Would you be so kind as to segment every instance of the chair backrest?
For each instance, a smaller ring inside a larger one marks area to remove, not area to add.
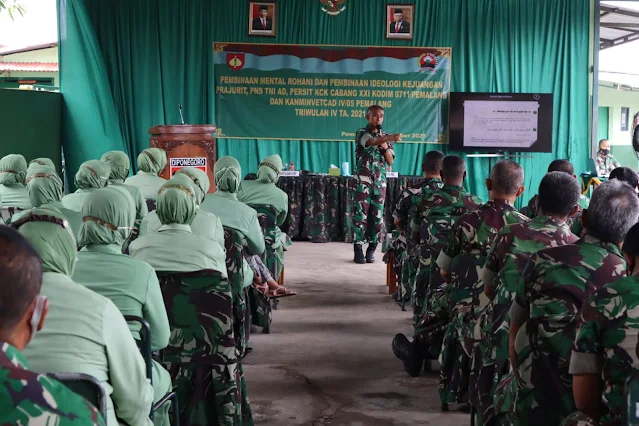
[[[73,392],[81,396],[95,407],[106,421],[107,415],[107,395],[102,383],[94,377],[86,374],[76,373],[48,373],[47,376],[55,379],[62,383]]]
[[[228,279],[220,272],[212,269],[192,272],[157,272],[171,329],[169,344],[164,351],[164,363],[189,363],[213,365],[227,365],[237,362],[233,329],[233,308],[231,287]]]
[[[249,204],[249,206],[256,210],[258,215],[258,220],[263,231],[265,237],[265,241],[267,246],[271,246],[275,243],[277,223],[277,212],[275,208],[270,205],[256,204]]]
[[[152,199],[145,199],[147,207],[149,213],[155,211],[157,207],[156,202],[156,200]]]
[[[151,336],[151,329],[149,323],[143,318],[131,315],[125,315],[124,317],[127,322],[135,322],[140,324],[143,331],[140,335],[140,340],[136,340],[136,342],[144,359],[146,366],[146,374],[148,379],[152,382],[152,359]]]

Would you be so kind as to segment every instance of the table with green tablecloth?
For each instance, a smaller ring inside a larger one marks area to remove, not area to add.
[[[281,229],[294,239],[322,243],[336,241],[352,242],[351,217],[353,203],[352,199],[356,184],[355,177],[319,175],[308,175],[296,177],[281,177],[277,185],[289,195],[289,214]],[[425,178],[416,176],[401,176],[397,178],[389,178],[387,182],[387,192],[384,215],[387,232],[391,232],[394,228],[392,213],[401,194],[406,188],[420,188]],[[256,175],[248,175],[246,179],[254,179]]]

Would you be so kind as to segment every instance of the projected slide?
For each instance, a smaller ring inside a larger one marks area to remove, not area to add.
[[[464,114],[464,126],[463,143],[464,147],[487,148],[502,148],[506,150],[513,150],[530,148],[538,139],[539,117],[539,103],[535,101],[473,100],[465,100],[463,104]]]

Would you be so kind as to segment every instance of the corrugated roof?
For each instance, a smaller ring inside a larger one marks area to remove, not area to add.
[[[27,72],[58,72],[59,70],[58,63],[54,62],[0,62],[0,71]]]
[[[604,49],[616,46],[639,39],[639,11],[628,9],[620,7],[601,4],[600,9],[600,49]]]

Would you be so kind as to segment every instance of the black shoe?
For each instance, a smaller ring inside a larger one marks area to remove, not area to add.
[[[392,346],[395,356],[403,362],[405,370],[411,377],[418,377],[421,373],[423,366],[423,362],[424,358],[419,346],[414,343],[412,343],[402,334],[397,334],[393,340]]]
[[[354,262],[358,264],[365,264],[366,262],[363,252],[362,247],[363,246],[359,244],[355,244],[354,247]]]
[[[366,263],[374,263],[375,261],[375,253],[377,246],[377,244],[369,244],[366,254]]]

